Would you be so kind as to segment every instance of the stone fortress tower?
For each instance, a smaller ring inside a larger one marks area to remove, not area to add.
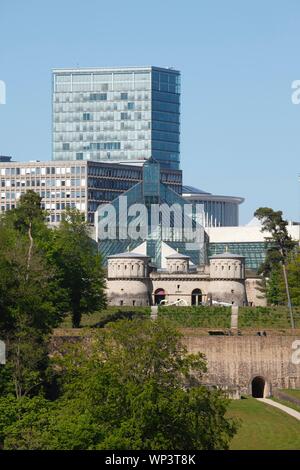
[[[108,301],[110,305],[146,306],[151,304],[151,291],[149,273],[149,257],[145,255],[131,252],[108,256],[108,270],[107,283]]]
[[[183,255],[179,253],[177,253],[167,256],[166,255],[167,271],[170,273],[188,273],[189,271],[189,260],[190,260],[189,256]]]
[[[226,302],[237,305],[244,305],[247,303],[247,299],[245,285],[245,257],[227,252],[224,253],[216,255],[210,257],[210,284],[209,288],[213,300],[218,301]]]
[[[150,257],[144,254],[133,252],[125,252],[108,257],[108,267],[107,284],[108,300],[110,305],[143,306],[152,305],[160,302],[163,298],[169,305],[181,299],[185,305],[198,305],[202,303],[222,303],[241,306],[247,304],[247,300],[245,272],[245,260],[243,256],[238,255],[227,252],[209,257],[209,265],[201,267],[191,265],[189,256],[178,253],[173,253],[164,257],[166,269],[157,269],[150,265]]]

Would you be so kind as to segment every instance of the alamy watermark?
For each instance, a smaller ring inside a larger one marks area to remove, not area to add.
[[[299,365],[300,363],[300,340],[294,340],[292,344],[292,348],[294,351],[292,354],[291,362],[295,365]]]
[[[2,80],[0,80],[0,105],[5,105],[6,103],[6,85],[4,81]]]
[[[4,342],[0,340],[0,365],[2,364],[3,366],[6,362],[6,346]]]
[[[147,204],[136,203],[129,205],[127,196],[120,196],[118,200],[118,211],[113,204],[99,205],[95,213],[96,240],[133,240],[160,239],[165,241],[184,242],[186,250],[200,250],[204,243],[204,226],[205,216],[203,204],[182,204],[175,203],[171,205],[164,203],[160,204],[154,203],[146,205]]]

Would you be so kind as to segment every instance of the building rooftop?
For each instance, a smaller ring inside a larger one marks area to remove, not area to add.
[[[149,71],[153,69],[158,70],[172,72],[177,74],[181,72],[173,67],[161,67],[149,65],[147,66],[123,66],[117,67],[119,66],[107,67],[82,67],[60,68],[56,68],[52,69],[53,73],[70,73],[74,72],[85,73],[101,71],[102,72],[111,72],[120,71],[124,72],[133,70],[140,71],[146,70]]]
[[[224,259],[229,258],[227,259],[236,258],[246,258],[243,255],[235,254],[228,252],[224,252],[222,253],[213,255],[208,258],[213,259]]]
[[[167,256],[164,257],[167,259],[189,259],[190,257],[186,255],[179,253],[175,253]]]
[[[212,194],[208,192],[207,192],[189,185],[183,185],[182,188],[182,193],[200,194]]]
[[[183,185],[182,188],[182,194],[184,198],[193,199],[197,199],[205,201],[211,201],[228,202],[240,204],[244,202],[244,198],[236,196],[232,196],[216,195],[188,185]]]
[[[108,258],[149,258],[149,256],[140,253],[130,252],[122,252],[124,253],[119,253],[112,255],[108,256]]]

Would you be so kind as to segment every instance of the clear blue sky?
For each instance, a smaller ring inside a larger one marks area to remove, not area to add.
[[[0,80],[5,80],[7,87],[7,105],[0,105],[0,154],[9,154],[18,160],[51,159],[51,69],[55,67],[141,65],[173,66],[182,71],[181,165],[186,183],[214,193],[243,196],[247,200],[241,207],[241,224],[250,220],[255,209],[261,205],[283,210],[286,218],[299,220],[300,184],[297,179],[300,169],[300,107],[291,103],[291,82],[300,78],[300,0],[226,0],[126,0],[103,1],[99,0],[0,0]]]

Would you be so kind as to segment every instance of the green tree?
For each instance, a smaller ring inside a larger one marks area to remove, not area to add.
[[[13,220],[15,228],[21,232],[27,233],[29,242],[28,244],[27,259],[27,271],[26,276],[29,276],[30,265],[32,257],[33,249],[34,245],[33,232],[36,226],[42,227],[44,223],[45,215],[41,207],[41,202],[42,198],[35,192],[31,190],[21,195],[19,202],[16,208],[12,210],[10,214]]]
[[[286,267],[286,271],[288,282],[291,301],[293,306],[300,306],[300,252],[298,248],[299,251],[291,253],[287,261]],[[273,303],[284,304],[286,301],[286,295],[285,284],[283,274],[280,268],[277,269],[273,268],[271,272],[270,277],[268,283],[268,289],[271,291],[267,294],[271,300],[272,288],[274,289],[274,298],[278,301]]]
[[[18,399],[22,396],[39,390],[45,382],[45,376],[48,363],[47,344],[52,329],[59,324],[63,316],[65,301],[64,293],[58,283],[55,269],[48,265],[36,242],[39,230],[48,230],[45,224],[39,196],[31,192],[22,196],[16,209],[5,214],[0,221],[0,337],[6,341],[8,354],[8,364],[0,371],[1,377],[6,379],[1,391],[13,390]]]
[[[72,321],[73,327],[79,328],[83,313],[90,313],[98,309],[105,308],[106,304],[105,285],[105,276],[102,264],[102,260],[97,248],[97,244],[91,239],[88,226],[80,212],[76,210],[69,210],[60,224],[59,228],[55,230],[53,247],[51,245],[51,257],[54,264],[59,269],[61,286],[68,292],[69,306],[72,316]]]
[[[122,320],[95,334],[87,341],[72,347],[68,353],[54,359],[54,366],[59,376],[61,391],[60,396],[49,408],[41,401],[33,411],[24,411],[18,420],[11,419],[10,424],[1,430],[5,449],[117,449],[142,450],[227,449],[230,441],[236,431],[236,424],[226,416],[228,401],[220,390],[206,388],[201,383],[206,367],[203,354],[189,355],[180,335],[168,321],[132,320]]]
[[[282,211],[275,211],[270,208],[263,207],[256,210],[254,214],[262,223],[262,232],[268,232],[271,236],[265,237],[266,241],[270,243],[270,245],[267,251],[267,256],[265,262],[261,268],[261,272],[266,276],[270,276],[273,270],[277,270],[281,264],[285,286],[287,301],[290,312],[291,324],[292,328],[294,328],[294,321],[286,268],[287,261],[289,256],[295,249],[296,244],[288,233],[287,228],[288,222],[282,218]],[[272,296],[274,296],[274,289],[272,289]]]
[[[300,251],[299,248],[296,256],[292,256],[290,260],[287,265],[287,273],[290,290],[292,304],[296,306],[300,306]]]

